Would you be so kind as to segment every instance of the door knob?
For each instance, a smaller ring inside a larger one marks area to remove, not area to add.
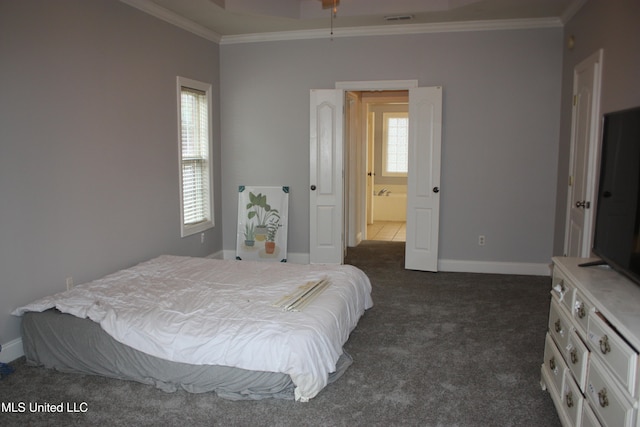
[[[440,187],[434,187],[433,190],[434,193],[438,193],[440,191],[439,188]]]
[[[577,201],[576,203],[576,207],[579,208],[584,208],[589,209],[590,207],[590,202],[586,201]]]
[[[316,186],[315,185],[311,185],[310,189],[313,191],[317,190],[316,189]]]

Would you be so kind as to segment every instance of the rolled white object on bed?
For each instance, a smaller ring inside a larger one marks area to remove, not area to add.
[[[300,286],[298,291],[292,294],[287,295],[273,305],[281,308],[285,311],[299,311],[306,306],[322,292],[330,283],[326,277],[320,280],[307,282],[305,285]]]

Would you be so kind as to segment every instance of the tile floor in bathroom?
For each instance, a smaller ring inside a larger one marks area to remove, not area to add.
[[[377,221],[372,224],[367,224],[367,240],[397,241],[406,241],[406,222],[388,221]]]

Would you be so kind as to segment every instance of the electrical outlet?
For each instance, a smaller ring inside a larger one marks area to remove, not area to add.
[[[479,235],[478,238],[478,245],[480,246],[484,246],[485,244],[485,236],[483,235]]]
[[[67,290],[71,290],[72,289],[74,285],[73,278],[71,277],[67,277],[66,280],[66,286]]]

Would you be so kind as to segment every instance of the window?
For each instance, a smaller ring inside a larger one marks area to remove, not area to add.
[[[177,80],[178,94],[178,113],[180,176],[181,208],[181,233],[182,237],[194,234],[213,227],[212,208],[211,153],[211,85],[184,78],[178,76]]]
[[[383,116],[383,176],[407,176],[408,168],[408,113],[404,112],[385,112]]]

